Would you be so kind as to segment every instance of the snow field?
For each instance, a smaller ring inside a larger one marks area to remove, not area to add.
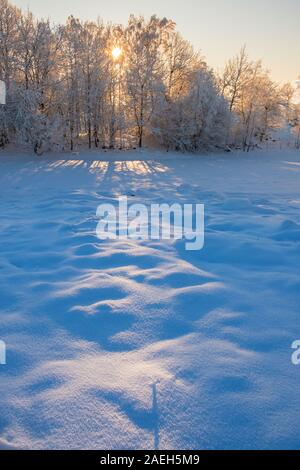
[[[300,337],[299,303],[300,299],[299,247],[300,237],[300,153],[290,152],[193,156],[142,151],[35,157],[5,153],[0,154],[1,203],[0,286],[0,336],[7,344],[8,364],[0,367],[1,384],[0,413],[0,448],[99,449],[165,449],[300,448],[300,424],[299,369],[291,364],[291,343]],[[96,237],[96,210],[99,203],[116,201],[119,195],[126,195],[134,203],[180,202],[205,203],[206,220],[205,248],[198,252],[187,252],[183,241],[99,241]]]

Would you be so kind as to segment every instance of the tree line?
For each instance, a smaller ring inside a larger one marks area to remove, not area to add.
[[[285,129],[296,146],[300,147],[300,109],[293,99],[295,91],[291,84],[280,86],[273,82],[260,61],[250,61],[245,48],[228,62],[221,76],[209,68],[203,57],[177,31],[173,21],[152,16],[149,20],[131,15],[126,26],[105,24],[101,21],[83,22],[71,16],[64,25],[52,25],[49,20],[37,20],[30,11],[24,12],[4,0],[0,0],[0,79],[5,81],[7,89],[7,104],[0,107],[0,146],[13,142],[32,148],[37,153],[50,150],[74,150],[79,147],[98,148],[134,148],[157,144],[169,149],[188,151],[240,148],[247,150],[275,139],[275,131]]]

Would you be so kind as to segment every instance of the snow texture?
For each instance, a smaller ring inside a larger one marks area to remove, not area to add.
[[[300,299],[300,191],[300,153],[290,152],[192,156],[157,152],[131,151],[36,157],[14,152],[0,154],[1,203],[0,284],[0,337],[7,344],[7,366],[0,366],[1,393],[0,404],[0,449],[280,449],[300,448],[300,369],[291,364],[291,344],[300,337],[299,303]],[[115,201],[120,194],[140,203],[175,202],[204,203],[206,211],[206,239],[203,251],[187,252],[183,241],[99,241],[96,237],[96,210],[99,203]]]

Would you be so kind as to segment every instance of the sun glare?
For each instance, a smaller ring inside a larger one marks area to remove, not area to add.
[[[121,56],[122,52],[121,48],[117,47],[115,47],[114,49],[113,47],[112,54],[112,55],[114,59],[118,59]]]

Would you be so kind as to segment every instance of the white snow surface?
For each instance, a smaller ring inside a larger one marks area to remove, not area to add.
[[[0,449],[300,449],[300,368],[291,364],[291,345],[300,335],[300,152],[240,153],[196,156],[146,151],[83,153],[37,157],[11,151],[0,153],[1,236],[0,251],[0,338],[7,343],[7,366],[0,366]],[[204,203],[206,213],[204,250],[187,252],[183,241],[99,241],[96,237],[96,210],[99,203],[115,201],[121,195],[140,203],[175,202]]]

